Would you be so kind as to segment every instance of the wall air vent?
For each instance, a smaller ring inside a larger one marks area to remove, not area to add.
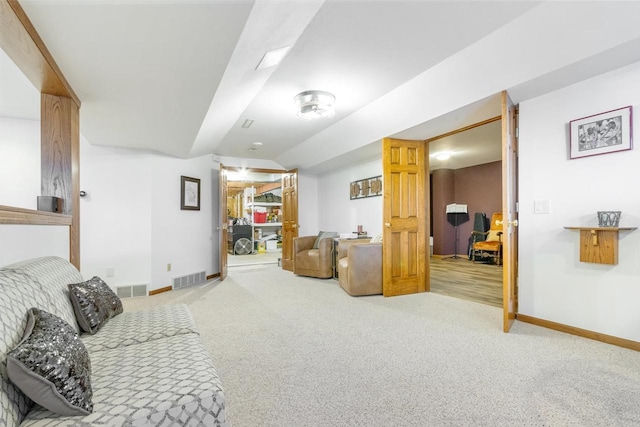
[[[143,284],[139,285],[135,285],[121,286],[116,287],[116,293],[118,297],[123,298],[146,296],[148,295],[147,284]]]
[[[172,286],[174,290],[202,283],[206,281],[206,274],[205,270],[200,272],[194,273],[178,277],[172,278]]]

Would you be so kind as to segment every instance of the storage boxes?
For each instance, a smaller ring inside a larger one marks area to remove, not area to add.
[[[253,213],[254,217],[254,223],[266,223],[267,213],[268,212],[255,212]]]

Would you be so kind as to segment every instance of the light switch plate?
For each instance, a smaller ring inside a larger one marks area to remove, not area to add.
[[[534,213],[537,214],[548,214],[550,210],[550,204],[549,200],[535,200],[534,203]]]

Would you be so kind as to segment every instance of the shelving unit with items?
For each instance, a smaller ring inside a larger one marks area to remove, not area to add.
[[[281,189],[280,187],[273,188],[260,192],[261,188],[250,187],[245,190],[244,197],[245,217],[252,226],[252,243],[254,250],[259,253],[263,251],[281,251],[282,210]]]

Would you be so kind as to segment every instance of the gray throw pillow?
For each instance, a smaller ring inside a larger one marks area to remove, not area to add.
[[[96,276],[84,282],[68,285],[69,291],[69,295],[78,323],[82,330],[91,334],[95,334],[111,318],[123,312],[123,307],[120,299],[103,280]]]
[[[21,342],[7,356],[7,373],[10,380],[28,397],[45,408],[57,414],[66,416],[87,415],[93,411],[91,380],[91,363],[87,350],[73,327],[62,319],[48,312],[32,307],[28,312],[27,326]]]
[[[319,247],[320,241],[325,238],[333,238],[338,237],[338,233],[336,232],[330,232],[320,231],[314,243],[313,248],[314,249],[318,249]]]

